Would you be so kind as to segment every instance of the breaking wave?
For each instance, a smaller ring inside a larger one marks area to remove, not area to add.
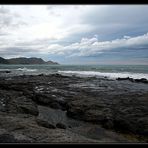
[[[30,69],[23,67],[25,68],[19,68],[15,70],[27,72],[33,72],[38,70],[36,69]]]
[[[92,71],[58,71],[58,73],[63,74],[72,74],[82,76],[95,76],[106,77],[111,79],[122,78],[127,78],[127,77],[135,79],[139,79],[144,78],[148,80],[148,74],[140,73],[131,73],[127,72],[117,73],[107,73]]]

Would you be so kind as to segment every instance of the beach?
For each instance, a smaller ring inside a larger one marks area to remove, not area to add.
[[[62,73],[62,69],[59,73],[44,74],[40,73],[35,75],[31,74],[27,75],[23,74],[19,75],[11,75],[11,69],[1,72],[0,83],[0,142],[13,143],[111,143],[126,143],[139,142],[143,143],[148,141],[148,83],[147,79],[143,78],[137,79],[127,77],[117,78],[118,77],[112,79],[105,76],[97,77],[96,75],[90,76],[83,76],[73,73],[69,75],[69,73]]]

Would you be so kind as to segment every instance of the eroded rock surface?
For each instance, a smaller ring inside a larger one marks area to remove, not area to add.
[[[25,76],[5,77],[0,77],[0,142],[8,142],[19,143],[23,142],[28,143],[35,143],[39,142],[52,143],[75,142],[73,143],[86,142],[90,143],[105,142],[148,142],[148,86],[144,79],[139,82],[126,79],[124,80],[109,80],[106,78],[82,78],[74,76],[64,76],[57,74],[51,75]]]

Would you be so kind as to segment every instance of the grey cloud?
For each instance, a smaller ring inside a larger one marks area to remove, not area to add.
[[[99,40],[111,40],[117,38],[125,36],[123,35],[127,35],[136,36],[148,32],[148,15],[147,17],[148,11],[148,6],[142,5],[104,5],[96,5],[92,5],[92,9],[90,4],[88,11],[82,12],[82,15],[80,15],[80,22],[78,22],[82,25],[88,25],[92,28],[91,30],[81,31],[82,30],[76,31],[76,32],[69,35],[65,39],[65,44],[69,43],[73,41],[74,42],[78,41],[80,38],[84,37],[88,37],[88,38],[96,34],[98,35]],[[66,6],[46,6],[49,11],[55,11],[56,13],[56,8],[61,9],[65,7],[66,10]],[[75,6],[70,6],[73,8],[76,9],[83,7],[79,5],[75,8]],[[68,5],[67,8],[70,7]],[[86,6],[82,6],[84,7],[86,7]]]
[[[86,24],[92,24],[90,25],[94,26],[94,32],[97,32],[95,33],[101,36],[99,37],[104,39],[107,38],[113,39],[114,35],[119,36],[127,34],[132,35],[138,35],[139,33],[143,33],[148,32],[148,27],[147,29],[148,23],[148,6],[140,5],[122,5],[124,6],[118,5],[110,5],[112,6],[107,6],[101,9],[101,11],[99,7],[95,6],[93,10],[89,11],[82,15],[81,23]]]
[[[12,12],[7,8],[3,6],[1,6],[0,9],[0,31],[5,34],[5,32],[7,36],[7,33],[6,33],[10,27],[12,29],[17,29],[19,27],[23,25],[27,25],[25,22],[21,20],[21,18],[17,12],[17,14]]]
[[[36,40],[25,42],[27,41],[20,41],[13,44],[8,45],[10,44],[6,45],[8,46],[5,45],[5,47],[0,47],[0,55],[18,55],[31,54],[33,53],[38,54],[36,53],[40,54],[46,50],[46,48],[47,48],[49,44],[49,40],[47,39],[44,39],[40,40]]]
[[[3,6],[1,6],[0,9],[0,18],[1,16],[0,22],[1,26],[4,25],[8,26],[8,24],[9,26],[12,20],[11,14],[9,10],[10,9],[8,9]]]
[[[55,42],[47,38],[42,38],[44,39],[38,39],[30,41],[22,41],[15,44],[16,47],[23,48],[29,48],[30,50],[30,51],[34,52],[35,51],[39,51],[40,49],[44,49],[43,50],[47,48],[49,45],[49,44],[53,44]]]
[[[10,57],[15,57],[19,55],[23,56],[25,54],[29,52],[29,50],[23,49],[21,47],[21,49],[14,47],[9,47],[11,48],[7,48],[2,51],[0,51],[0,55],[5,58]]]
[[[2,50],[0,50],[0,53],[12,53],[10,54],[15,53],[21,53],[26,52],[30,52],[32,51],[28,48],[25,48],[21,47],[23,48],[15,47],[9,47],[7,48],[6,48]]]
[[[0,32],[0,37],[6,36],[10,34],[8,33]]]
[[[50,14],[53,15],[57,16],[57,17],[62,15],[60,13],[56,11],[57,8],[58,9],[62,8],[56,5],[52,6],[48,6],[46,7]],[[56,9],[55,9],[55,8],[56,8]]]
[[[9,13],[9,9],[8,9],[3,6],[1,6],[0,9],[0,14],[4,14]]]
[[[148,34],[144,34],[148,31],[148,6],[144,6],[140,5],[136,6],[115,6],[111,5],[113,6],[108,6],[103,9],[100,9],[101,6],[95,6],[94,9],[88,9],[88,11],[84,11],[79,17],[78,21],[72,23],[70,22],[66,27],[65,23],[61,28],[61,31],[65,31],[68,35],[58,40],[45,38],[30,41],[26,41],[24,37],[23,41],[21,36],[21,40],[12,42],[13,38],[11,35],[10,40],[6,38],[7,45],[5,46],[2,40],[1,41],[3,46],[8,47],[0,51],[0,55],[17,55],[21,54],[21,55],[34,53],[37,54],[41,54],[42,51],[47,54],[48,53],[52,55],[60,55],[63,57],[74,57],[78,56],[81,57],[85,57],[92,56],[97,57],[103,53],[108,51],[112,51],[115,53],[114,49],[121,48],[126,52],[129,52],[125,50],[130,47],[130,50],[147,50],[148,42]],[[9,29],[16,29],[24,25],[28,25],[21,19],[26,17],[20,17],[19,14],[15,14],[5,7],[0,7],[0,35],[1,39],[9,33]],[[58,9],[67,9],[62,6],[56,6],[52,5],[54,6],[49,6],[45,7],[49,10],[49,13],[55,15],[60,15],[60,11],[55,11]],[[73,6],[72,9],[79,9],[80,7]],[[30,26],[34,23],[34,20],[31,21]],[[123,37],[125,36],[131,36],[129,37]],[[10,47],[8,45],[13,45]]]

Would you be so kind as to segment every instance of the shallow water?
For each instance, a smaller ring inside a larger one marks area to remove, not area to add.
[[[9,76],[16,75],[28,75],[47,74],[51,74],[56,73],[72,75],[87,76],[97,76],[101,77],[103,76],[113,79],[120,77],[122,78],[129,77],[136,79],[144,78],[148,79],[148,65],[11,65],[1,64],[0,67],[0,71],[11,71],[11,73],[4,73],[3,75],[7,76],[8,74]]]

